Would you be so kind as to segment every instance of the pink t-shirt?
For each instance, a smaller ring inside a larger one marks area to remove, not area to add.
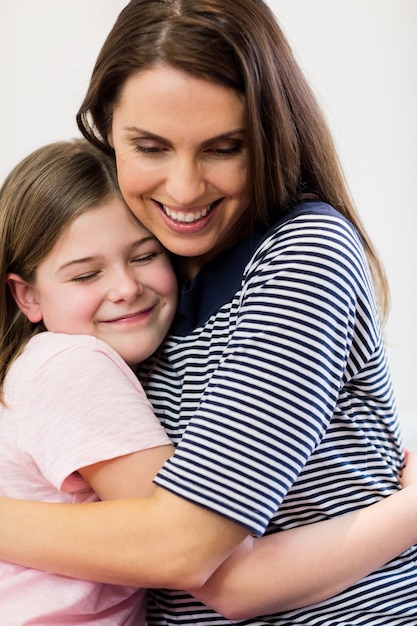
[[[136,376],[116,352],[106,344],[90,336],[77,336],[44,332],[31,339],[23,353],[11,367],[4,385],[4,395],[7,407],[0,407],[0,496],[52,502],[85,502],[99,499],[89,486],[76,472],[79,468],[140,450],[168,444],[169,440],[157,419]],[[91,583],[18,566],[0,561],[0,609],[1,623],[10,626],[61,624],[91,624],[103,626],[135,625],[144,624],[143,607],[144,591],[129,587]]]

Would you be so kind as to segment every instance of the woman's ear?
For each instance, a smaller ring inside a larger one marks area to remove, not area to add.
[[[42,321],[43,317],[40,305],[37,299],[34,288],[17,274],[13,273],[9,273],[6,278],[6,282],[17,305],[30,322],[35,323]]]

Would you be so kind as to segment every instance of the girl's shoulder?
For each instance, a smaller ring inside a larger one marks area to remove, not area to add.
[[[111,356],[115,355],[119,358],[116,352],[109,345],[93,336],[87,335],[70,334],[45,331],[38,334],[32,337],[25,348],[24,353],[28,356],[30,356],[39,361],[46,361],[63,352],[68,351],[87,350],[93,352],[102,352]]]
[[[11,366],[4,383],[4,393],[7,400],[26,397],[30,388],[42,377],[49,377],[52,383],[61,372],[70,377],[73,372],[77,373],[81,366],[89,367],[91,372],[98,371],[104,366],[121,369],[129,368],[117,353],[108,345],[92,336],[84,335],[74,335],[45,331],[34,335],[27,343],[21,353]]]
[[[102,340],[90,335],[75,335],[45,331],[33,336],[26,345],[22,353],[12,366],[15,371],[19,371],[27,376],[33,376],[41,370],[48,371],[53,370],[54,366],[61,369],[70,368],[76,368],[78,363],[83,365],[87,363],[93,368],[99,368],[107,363],[129,373],[130,368],[115,350]]]

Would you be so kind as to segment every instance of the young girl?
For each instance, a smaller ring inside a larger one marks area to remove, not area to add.
[[[52,502],[82,502],[126,496],[146,496],[152,494],[151,479],[173,450],[131,368],[155,351],[167,332],[175,311],[178,287],[168,254],[127,208],[118,191],[113,162],[83,141],[52,144],[36,151],[19,164],[8,177],[1,192],[0,237],[1,304],[0,341],[1,366],[0,491],[2,495]],[[0,600],[2,624],[12,625],[37,624],[142,624],[143,592],[135,588],[87,582],[0,562]]]

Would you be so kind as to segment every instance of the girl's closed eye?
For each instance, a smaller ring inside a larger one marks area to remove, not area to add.
[[[144,254],[132,258],[131,263],[136,264],[144,263],[149,262],[153,260],[158,257],[161,253],[159,252],[150,252],[152,253]]]
[[[96,270],[98,271],[93,271],[86,273],[84,273],[81,275],[70,278],[70,282],[81,283],[92,281],[94,279],[99,276],[100,272],[100,271]]]

